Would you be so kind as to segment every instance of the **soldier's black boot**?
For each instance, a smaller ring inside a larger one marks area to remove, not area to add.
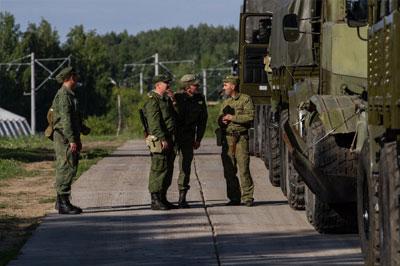
[[[72,205],[69,200],[69,195],[60,195],[59,194],[58,209],[59,214],[78,214],[82,213],[82,209],[78,207]]]
[[[179,191],[179,198],[178,207],[181,208],[190,208],[190,207],[187,201],[186,200],[187,190],[183,190]]]
[[[168,206],[167,206],[163,203],[162,202],[160,197],[160,193],[151,193],[151,209],[154,210],[169,210]]]
[[[177,207],[177,206],[168,201],[166,196],[166,192],[164,193],[165,192],[161,192],[160,195],[161,202],[165,205],[170,209],[176,209]]]

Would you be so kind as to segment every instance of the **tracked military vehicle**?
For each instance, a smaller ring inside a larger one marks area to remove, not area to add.
[[[364,143],[361,154],[360,167],[357,184],[358,190],[358,212],[360,237],[366,265],[400,265],[400,211],[399,207],[400,189],[400,71],[400,1],[386,0],[347,0],[348,23],[350,27],[358,28],[369,24],[368,36],[360,36],[361,39],[368,40],[368,92],[366,97],[368,104],[359,108],[364,117],[364,121],[359,129],[358,137],[359,141]]]

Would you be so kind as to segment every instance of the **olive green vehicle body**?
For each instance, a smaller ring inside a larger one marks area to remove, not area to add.
[[[368,47],[368,110],[367,108],[368,117],[369,137],[371,145],[371,154],[375,154],[379,152],[380,146],[376,144],[376,140],[383,137],[385,142],[395,141],[399,141],[400,131],[400,12],[399,7],[400,3],[393,1],[393,5],[392,10],[389,15],[383,15],[379,14],[378,1],[373,1],[369,0],[369,23],[370,25]],[[372,160],[373,164],[377,161],[376,157]],[[375,165],[374,170],[378,171]]]
[[[320,118],[327,132],[340,138],[344,136],[348,138],[364,132],[367,124],[366,117],[357,113],[357,106],[363,105],[360,95],[367,89],[367,43],[359,39],[356,29],[349,27],[345,21],[346,13],[345,0],[307,0],[312,7],[310,16],[312,21],[301,22],[311,24],[309,32],[300,34],[308,34],[312,36],[308,47],[312,52],[313,63],[303,64],[279,64],[276,60],[272,68],[272,73],[268,73],[268,84],[260,90],[260,87],[266,85],[254,83],[250,86],[244,83],[245,53],[244,49],[247,45],[243,37],[246,30],[244,20],[246,14],[242,13],[241,20],[240,56],[239,65],[242,91],[252,96],[255,103],[259,105],[254,130],[254,154],[263,158],[268,156],[268,147],[263,130],[270,127],[274,122],[266,115],[267,111],[271,114],[279,114],[284,110],[289,109],[289,121],[285,124],[282,137],[292,154],[295,167],[312,191],[327,203],[334,203],[355,202],[356,189],[354,179],[349,177],[333,176],[326,178],[317,170],[307,158],[308,150],[304,135],[316,114]],[[283,18],[276,15],[280,12],[272,14],[273,26],[283,30],[282,22]],[[351,148],[356,151],[360,151],[362,147],[361,138],[357,138]],[[267,46],[267,52],[274,56],[274,35]],[[361,28],[361,34],[367,35],[367,27]],[[283,6],[291,1],[282,1]],[[264,146],[267,146],[267,151],[263,153]]]

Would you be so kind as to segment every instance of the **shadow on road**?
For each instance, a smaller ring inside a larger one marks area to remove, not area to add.
[[[216,261],[211,236],[206,228],[202,233],[199,229],[207,227],[201,212],[186,212],[172,211],[138,215],[133,211],[127,211],[123,214],[106,213],[76,216],[65,216],[53,215],[49,216],[39,229],[40,233],[40,239],[36,239],[36,234],[30,241],[37,242],[22,251],[25,255],[20,257],[15,265],[40,265],[34,263],[39,261],[41,265],[103,265],[107,264],[124,265],[215,265]],[[360,253],[343,253],[335,255],[336,251],[360,246],[356,236],[352,235],[335,236],[317,235],[312,230],[294,233],[286,232],[247,234],[217,234],[217,241],[222,265],[324,265],[362,264]],[[339,238],[348,245],[338,242]],[[69,254],[74,254],[72,258]]]

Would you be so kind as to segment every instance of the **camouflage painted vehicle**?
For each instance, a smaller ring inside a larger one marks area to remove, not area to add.
[[[365,117],[363,125],[359,130],[359,141],[364,143],[361,154],[358,181],[358,212],[360,237],[366,265],[400,265],[400,211],[399,207],[400,191],[400,58],[400,2],[391,0],[347,0],[348,25],[357,28],[369,24],[368,38],[360,36],[360,38],[368,39],[368,104],[360,108],[360,113]]]
[[[240,80],[240,87],[242,92],[252,96],[256,109],[256,117],[254,122],[254,126],[250,131],[250,153],[263,159],[267,168],[271,165],[275,165],[273,169],[276,169],[276,156],[278,156],[279,150],[274,150],[275,157],[270,157],[270,145],[268,135],[269,135],[271,100],[272,92],[268,77],[270,70],[268,67],[270,58],[269,49],[273,16],[272,12],[278,6],[277,1],[253,0],[244,0],[240,20],[240,31],[239,60],[238,64]],[[279,186],[279,178],[271,179],[271,183],[276,186]],[[274,175],[268,175],[270,178]]]
[[[366,120],[359,110],[366,104],[363,98],[366,94],[367,82],[367,43],[359,39],[360,34],[366,35],[366,27],[357,30],[346,25],[346,8],[345,1],[329,0],[281,0],[278,5],[275,1],[264,1],[264,5],[275,3],[272,9],[272,30],[267,42],[260,48],[257,56],[251,56],[255,46],[246,36],[257,36],[249,32],[248,20],[253,14],[244,11],[241,16],[240,56],[239,65],[241,81],[241,90],[252,96],[257,106],[257,118],[254,125],[254,135],[253,148],[254,154],[263,158],[269,168],[271,184],[280,185],[292,208],[301,209],[305,207],[309,221],[319,232],[334,232],[355,231],[357,226],[356,210],[358,157],[363,145],[357,133]],[[264,69],[262,80],[248,78],[259,77],[252,69],[256,64],[258,73]],[[265,59],[268,55],[271,59],[270,63]],[[261,16],[260,12],[254,14]]]

